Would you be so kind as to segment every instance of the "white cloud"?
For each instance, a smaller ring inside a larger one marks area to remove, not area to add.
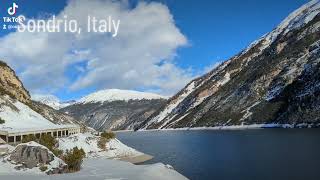
[[[204,68],[202,74],[208,73],[220,65],[225,61],[221,60],[215,60],[214,63],[213,63],[208,66]]]
[[[4,37],[0,38],[0,57],[18,70],[19,74],[26,85],[33,92],[47,92],[51,93],[61,88],[66,87],[74,91],[90,87],[96,87],[97,89],[108,88],[135,89],[143,89],[149,91],[157,91],[162,94],[166,95],[175,93],[193,78],[192,73],[188,70],[181,69],[174,64],[174,60],[177,48],[187,45],[187,39],[176,26],[173,18],[169,10],[165,5],[153,2],[151,3],[140,2],[135,8],[130,8],[127,1],[97,0],[70,0],[64,10],[57,15],[61,20],[65,14],[70,19],[76,19],[78,23],[84,29],[87,25],[87,15],[94,16],[99,19],[105,19],[110,15],[115,19],[120,19],[121,23],[117,37],[113,38],[108,34],[88,33],[84,30],[80,35],[67,33],[12,33]],[[71,79],[66,74],[72,66],[77,68],[71,69],[79,74],[76,79]],[[80,67],[78,63],[82,63]]]

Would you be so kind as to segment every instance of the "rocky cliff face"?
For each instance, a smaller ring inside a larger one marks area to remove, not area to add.
[[[303,6],[291,14],[274,30],[253,43],[245,50],[222,64],[207,74],[190,82],[186,87],[168,101],[166,105],[141,124],[140,129],[151,129],[193,127],[216,126],[244,125],[257,124],[275,124],[308,125],[318,126],[320,122],[320,80],[319,76],[320,58],[320,1],[314,0]]]
[[[30,97],[29,93],[24,87],[22,83],[16,75],[14,71],[5,63],[1,61],[0,62],[0,95],[4,95],[5,94],[10,96],[13,98],[17,99],[22,102],[25,103],[29,103],[30,101]]]

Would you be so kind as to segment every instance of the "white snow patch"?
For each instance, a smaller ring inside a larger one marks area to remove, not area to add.
[[[217,82],[217,83],[218,86],[222,86],[226,84],[226,83],[230,81],[230,74],[227,72],[222,80]]]
[[[120,180],[124,179],[137,180],[164,180],[162,179],[171,180],[186,180],[187,178],[180,174],[176,171],[172,169],[169,165],[165,165],[161,163],[154,164],[148,165],[134,165],[130,163],[115,160],[105,159],[92,159],[84,159],[83,165],[81,171],[75,173],[71,173],[58,175],[52,175],[48,176],[39,174],[33,174],[31,173],[27,174],[23,174],[23,180],[40,180],[44,179],[53,180],[89,180],[113,180],[115,179]],[[1,171],[1,169],[5,169],[0,165],[0,179],[20,180],[23,172]]]
[[[5,103],[1,98],[0,100],[0,104],[1,104],[0,111],[0,116],[5,122],[4,124],[0,124],[0,129],[24,129],[28,128],[29,129],[42,127],[45,128],[54,128],[57,126],[56,125],[49,121],[26,105],[18,101],[14,102],[9,99],[7,100],[15,107],[13,108],[4,104],[1,103]]]
[[[83,134],[76,134],[69,137],[61,138],[58,139],[59,143],[59,149],[63,150],[64,151],[72,149],[75,147],[82,148],[86,153],[88,157],[100,157],[113,158],[130,157],[134,157],[138,156],[143,155],[143,153],[136,150],[130,147],[129,147],[122,143],[117,139],[111,139],[106,145],[106,151],[103,150],[98,147],[98,143],[99,137],[91,134],[92,133],[85,133]]]
[[[245,113],[241,119],[239,120],[242,121],[243,121],[252,115],[252,112],[250,111],[253,107],[257,106],[260,102],[261,101],[258,101],[256,102],[245,110],[241,112],[245,112]]]

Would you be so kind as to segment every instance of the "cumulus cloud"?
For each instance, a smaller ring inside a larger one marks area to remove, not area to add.
[[[52,93],[62,88],[75,91],[91,87],[98,89],[109,88],[134,89],[142,89],[148,91],[156,91],[164,95],[173,94],[193,78],[192,74],[189,70],[181,69],[175,65],[176,49],[188,44],[187,39],[176,26],[173,18],[168,8],[164,4],[153,2],[149,3],[139,2],[137,6],[132,8],[127,1],[97,0],[69,0],[67,6],[55,17],[63,19],[66,14],[69,19],[75,19],[81,27],[87,27],[87,15],[101,19],[105,19],[110,15],[115,19],[119,19],[121,23],[117,37],[113,38],[110,34],[96,33],[89,33],[83,30],[81,34],[63,33],[43,33],[17,32],[8,34],[0,39],[0,57],[16,69],[27,87],[33,92],[47,92]],[[70,71],[74,74],[71,78]]]

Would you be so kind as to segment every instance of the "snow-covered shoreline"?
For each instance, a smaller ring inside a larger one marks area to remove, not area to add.
[[[97,144],[99,137],[90,133],[85,133],[83,134],[76,134],[69,137],[61,138],[58,139],[59,146],[58,148],[65,151],[73,148],[74,147],[82,148],[85,152],[87,156],[84,160],[82,168],[79,172],[63,174],[47,175],[39,170],[39,166],[31,169],[26,168],[19,170],[15,168],[15,165],[7,161],[0,161],[0,179],[14,179],[12,180],[20,179],[23,175],[23,179],[27,180],[54,179],[91,179],[95,180],[118,179],[134,179],[138,180],[159,179],[177,180],[188,179],[173,169],[172,166],[159,163],[147,165],[136,165],[133,163],[139,163],[151,159],[152,157],[126,145],[117,139],[111,139],[106,144],[106,150],[100,149]],[[21,145],[42,146],[35,143],[26,143]],[[7,156],[2,158],[7,158]]]
[[[129,162],[140,163],[151,159],[152,157],[128,146],[124,144],[116,138],[114,139],[109,140],[106,144],[106,149],[104,150],[98,147],[98,145],[99,137],[94,135],[90,133],[84,133],[80,134],[76,134],[69,137],[61,138],[58,139],[59,143],[59,149],[64,151],[72,149],[74,147],[82,148],[85,152],[88,158],[100,158],[117,159],[127,161]],[[136,161],[140,159],[142,160],[138,161]]]
[[[120,179],[141,180],[164,180],[162,179],[171,180],[184,180],[188,179],[176,171],[170,166],[159,163],[148,165],[135,165],[131,163],[122,161],[108,159],[86,158],[83,163],[83,167],[80,172],[64,174],[48,175],[29,173],[0,173],[0,179],[18,180],[23,178],[25,180],[40,180],[44,179],[51,180],[89,180],[87,179],[94,180]]]
[[[225,126],[205,127],[193,127],[177,128],[157,129],[142,129],[137,131],[137,132],[154,131],[188,131],[207,130],[243,130],[262,129],[273,129],[271,128],[278,129],[291,129],[310,128],[315,128],[320,127],[320,124],[315,125],[318,127],[314,127],[314,124],[301,123],[303,124],[298,124],[294,125],[290,124],[261,124],[243,125]],[[117,131],[113,131],[116,132],[129,132],[131,131],[129,130],[121,130]],[[134,131],[132,130],[131,130],[132,133]]]

